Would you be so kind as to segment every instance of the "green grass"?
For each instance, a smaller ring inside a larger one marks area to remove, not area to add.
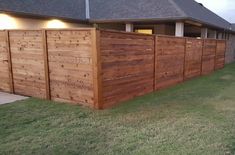
[[[225,69],[218,71],[209,76],[201,77],[169,89],[147,95],[125,103],[112,109],[101,111],[97,111],[82,107],[45,101],[32,98],[27,100],[0,106],[0,154],[83,154],[87,155],[92,154],[110,154],[125,155],[132,154],[136,155],[153,154],[166,154],[180,155],[185,154],[212,155],[235,154],[235,63],[227,65]]]

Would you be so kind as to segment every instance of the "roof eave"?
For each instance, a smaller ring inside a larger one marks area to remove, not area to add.
[[[196,19],[189,17],[176,17],[172,18],[151,18],[145,19],[147,18],[143,19],[144,18],[136,19],[124,19],[126,18],[120,19],[90,19],[89,22],[92,23],[113,23],[111,22],[116,23],[127,23],[134,22],[132,23],[139,22],[155,22],[153,21],[162,22],[169,22],[182,21],[189,20],[197,22],[209,27],[223,30],[232,31],[234,31],[230,28],[232,27],[223,27],[206,22]]]
[[[233,31],[231,26],[227,27],[223,27],[216,25],[206,22],[196,19],[192,18],[190,18],[190,17],[186,19],[190,20],[200,23],[204,25],[212,28],[219,29],[226,31],[226,30],[229,31]]]
[[[177,20],[177,21],[186,19],[183,17],[175,17],[173,18],[146,18],[132,19],[128,18],[127,20],[127,18],[117,19],[89,19],[89,22],[92,23],[112,23],[110,22],[119,23],[127,23],[134,22],[132,23],[137,22],[155,22],[153,21],[165,22],[167,21],[172,22]]]

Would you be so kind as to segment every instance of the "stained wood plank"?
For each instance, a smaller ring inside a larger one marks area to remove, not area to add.
[[[184,64],[185,52],[185,39],[183,38],[178,38],[163,36],[159,36],[156,38],[155,49],[156,47],[155,62],[155,90],[166,88],[170,86],[175,85],[181,82],[183,82]]]
[[[9,92],[13,92],[12,78],[10,57],[9,53],[10,55],[8,40],[8,32],[6,31],[0,31],[0,91]]]
[[[13,74],[14,90],[16,94],[18,94],[35,97],[41,98],[45,99],[47,95],[46,94],[46,85],[45,72],[44,59],[43,42],[42,37],[43,39],[43,35],[42,31],[38,30],[34,30],[28,31],[29,30],[16,31],[12,30],[10,31],[9,32],[9,37],[12,62],[12,70]]]
[[[225,63],[225,59],[226,45],[226,41],[224,40],[218,40],[217,42],[216,51],[215,66],[215,70],[221,69],[224,68]]]
[[[119,33],[111,31],[103,31],[102,29],[100,36],[101,67],[102,85],[103,109],[114,105],[120,102],[128,100],[133,98],[137,96],[143,95],[149,93],[153,91],[154,71],[154,37],[146,35],[138,35],[127,33]]]
[[[216,49],[216,40],[205,39],[204,42],[203,52],[202,61],[202,75],[206,75],[211,73],[214,72],[215,66]]]
[[[186,80],[191,78],[196,77],[201,75],[201,67],[202,55],[203,45],[203,41],[200,39],[187,38],[186,45],[185,62],[185,68],[184,77]]]
[[[67,102],[75,104],[81,104],[86,106],[93,107],[94,102],[95,98],[94,93],[93,67],[96,63],[93,59],[93,54],[94,50],[93,47],[96,43],[92,37],[97,37],[92,35],[93,30],[47,30],[47,42],[49,66],[50,87],[51,93],[51,99],[56,101],[60,101]]]

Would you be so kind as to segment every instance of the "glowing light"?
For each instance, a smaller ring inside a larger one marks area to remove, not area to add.
[[[54,19],[50,21],[48,21],[47,26],[47,28],[66,28],[66,24],[63,22],[59,20],[55,19]]]
[[[134,32],[145,34],[153,34],[153,30],[151,29],[138,29]]]
[[[17,28],[17,23],[14,18],[6,14],[0,13],[0,29],[13,29]]]

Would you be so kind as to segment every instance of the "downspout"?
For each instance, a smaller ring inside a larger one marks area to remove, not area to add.
[[[90,19],[90,5],[89,0],[85,0],[85,4],[86,12],[86,19]]]

